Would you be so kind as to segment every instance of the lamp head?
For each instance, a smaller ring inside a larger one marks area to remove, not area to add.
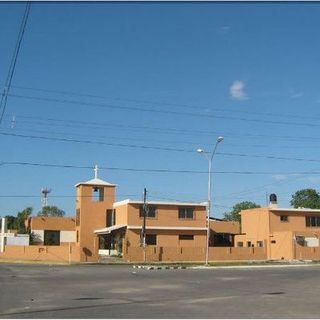
[[[204,150],[202,149],[197,149],[197,152],[200,153],[204,153]]]
[[[224,137],[223,136],[219,136],[217,139],[217,143],[219,143],[223,141],[224,139]]]

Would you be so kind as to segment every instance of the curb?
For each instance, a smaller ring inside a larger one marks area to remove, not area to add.
[[[214,269],[253,269],[272,268],[285,268],[304,267],[314,267],[318,265],[314,264],[282,264],[274,265],[276,264],[272,265],[253,265],[233,266],[199,266],[191,267],[191,269],[205,270]]]
[[[182,266],[151,266],[137,265],[133,265],[133,268],[139,269],[152,270],[166,270],[181,269],[185,269],[188,267]]]

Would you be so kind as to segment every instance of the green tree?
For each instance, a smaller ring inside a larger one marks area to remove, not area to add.
[[[7,223],[7,229],[13,230],[17,229],[17,217],[9,215],[5,216]]]
[[[57,207],[55,206],[46,206],[42,208],[43,209],[39,211],[37,215],[39,216],[52,217],[63,217],[65,214],[65,212]]]
[[[234,205],[231,211],[229,212],[224,213],[224,218],[229,221],[236,221],[240,222],[241,220],[240,211],[248,209],[256,208],[260,208],[260,205],[257,204],[253,202],[248,201],[244,201]]]
[[[28,219],[32,214],[33,209],[32,207],[28,207],[23,210],[17,213],[16,221],[15,224],[15,228],[19,234],[23,234],[27,233],[26,227],[25,224],[26,219]]]
[[[300,207],[314,209],[319,209],[320,207],[320,194],[314,189],[303,189],[295,192],[292,196],[290,203],[294,208],[298,208]]]

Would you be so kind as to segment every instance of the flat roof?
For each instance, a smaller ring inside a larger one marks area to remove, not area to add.
[[[206,207],[207,203],[205,202],[200,203],[190,202],[186,202],[160,201],[148,201],[147,204],[150,205],[167,205],[186,206],[201,206]],[[127,204],[142,204],[145,202],[137,200],[126,199],[121,201],[113,203],[113,207],[116,207]]]
[[[294,212],[298,213],[300,212],[304,212],[308,213],[309,212],[316,213],[320,213],[320,209],[316,209],[302,208],[266,208],[270,211],[288,212]]]
[[[205,227],[188,227],[170,226],[151,226],[147,225],[146,228],[146,230],[174,230],[189,231],[187,230],[195,231],[199,230],[200,231],[207,231],[207,228]],[[129,226],[131,225],[127,226],[128,229],[142,229],[142,226]]]
[[[180,231],[207,231],[207,227],[189,227],[169,226],[146,226],[146,230],[173,230]],[[142,229],[142,226],[132,225],[126,225],[122,224],[120,225],[116,225],[109,227],[108,227],[101,229],[95,230],[94,233],[97,234],[103,235],[104,234],[109,234],[113,231],[118,230],[122,228],[125,228],[134,230],[138,230]]]
[[[116,225],[100,229],[94,231],[94,233],[99,234],[110,234],[112,231],[117,230],[128,226],[126,225],[122,224],[120,225]]]

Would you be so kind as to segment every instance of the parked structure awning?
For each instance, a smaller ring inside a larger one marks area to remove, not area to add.
[[[97,234],[103,235],[104,234],[110,234],[112,231],[119,230],[119,229],[127,227],[126,225],[113,225],[115,226],[108,227],[101,229],[95,230],[94,233]]]
[[[314,237],[319,238],[320,236],[319,232],[306,231],[303,231],[299,232],[294,232],[295,237],[296,236],[309,237]]]

